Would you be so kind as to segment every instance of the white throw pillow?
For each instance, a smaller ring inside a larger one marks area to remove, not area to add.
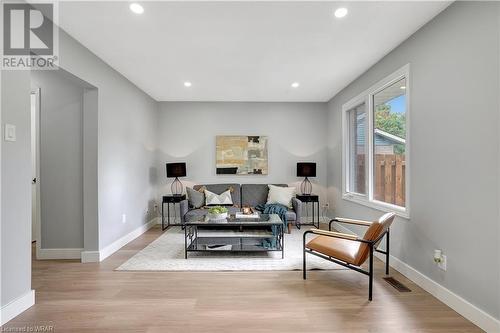
[[[296,195],[296,191],[295,187],[283,187],[272,185],[268,185],[269,191],[268,195],[267,204],[281,204],[286,206],[292,209],[292,198]]]
[[[205,192],[206,204],[207,205],[231,205],[233,204],[231,194],[231,190],[228,190],[218,195],[205,189],[204,194]]]

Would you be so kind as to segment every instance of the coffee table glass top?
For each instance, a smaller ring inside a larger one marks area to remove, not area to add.
[[[206,215],[191,216],[186,218],[186,225],[208,226],[227,225],[233,225],[237,226],[242,225],[265,225],[263,226],[281,225],[284,223],[277,214],[259,214],[259,218],[236,218],[235,215],[231,215],[227,218],[222,220],[209,220]]]

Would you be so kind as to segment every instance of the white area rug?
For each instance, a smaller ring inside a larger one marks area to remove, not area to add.
[[[299,230],[293,228],[291,234],[285,234],[285,241],[284,245],[285,251],[284,259],[281,259],[281,252],[236,253],[220,252],[188,252],[188,259],[184,259],[184,233],[179,226],[166,231],[158,238],[119,267],[116,270],[139,271],[243,271],[290,270],[302,270],[302,241],[303,233],[307,228]],[[307,269],[344,269],[343,267],[312,255],[307,255]],[[234,235],[243,236],[246,232],[233,231]],[[224,231],[225,236],[229,231]]]

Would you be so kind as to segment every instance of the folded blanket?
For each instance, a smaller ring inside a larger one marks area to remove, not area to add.
[[[286,225],[287,227],[287,219],[286,214],[289,208],[285,206],[280,204],[260,204],[255,207],[256,210],[260,211],[265,214],[277,214],[283,222],[285,227]]]
[[[287,227],[287,221],[286,212],[288,211],[288,207],[280,204],[260,204],[255,207],[256,210],[260,211],[265,214],[277,214],[283,222],[283,228]],[[276,237],[278,234],[278,229],[276,226],[272,226],[273,239],[269,242],[264,240],[262,245],[266,248],[276,248]]]

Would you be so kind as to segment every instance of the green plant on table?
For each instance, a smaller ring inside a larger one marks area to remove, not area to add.
[[[227,211],[229,210],[225,207],[219,206],[214,206],[216,207],[211,207],[208,211],[209,213],[214,214],[221,214],[229,212]]]

